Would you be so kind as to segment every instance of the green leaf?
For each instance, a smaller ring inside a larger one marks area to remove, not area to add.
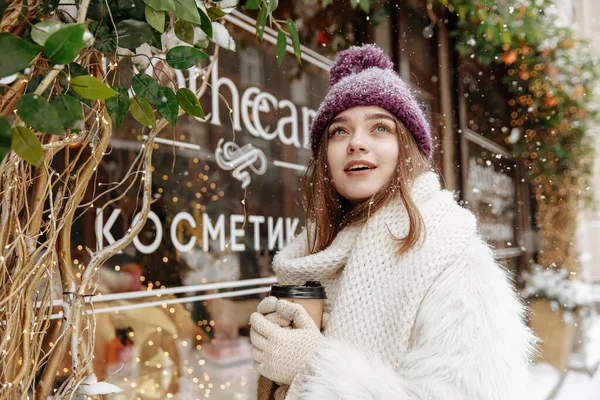
[[[75,62],[72,62],[65,67],[59,76],[59,82],[62,88],[66,90],[70,83],[68,78],[74,78],[78,76],[89,75],[88,71],[81,65]]]
[[[299,63],[301,63],[301,59],[300,57],[301,55],[300,42],[297,28],[293,20],[289,19],[288,18],[287,23],[288,29],[291,37],[294,49],[294,52]]]
[[[31,76],[28,80],[27,87],[25,93],[34,93],[35,91],[38,87],[45,77],[45,75],[40,74],[36,74]],[[48,88],[41,94],[42,97],[46,97],[47,99],[50,95],[52,89]]]
[[[209,18],[214,21],[219,19],[226,15],[226,13],[219,8],[217,7],[210,7],[209,9],[208,7],[207,13]]]
[[[105,16],[108,15],[108,10],[105,3],[97,0],[91,0],[89,4],[88,11],[86,15],[88,19],[89,18],[96,21],[104,20]],[[113,9],[110,13],[112,14]]]
[[[98,100],[106,99],[117,95],[119,93],[109,87],[103,82],[89,75],[83,75],[71,79],[71,87],[74,91],[85,99]]]
[[[6,118],[0,115],[0,164],[4,158],[5,158],[11,147],[12,137],[11,128],[10,124]]]
[[[79,64],[73,62],[67,65],[66,65],[64,69],[60,72],[58,77],[59,83],[64,93],[68,94],[74,97],[80,101],[91,107],[91,101],[82,97],[73,90],[70,84],[70,80],[78,76],[87,75],[90,73]],[[48,97],[48,94],[44,94],[45,97]]]
[[[268,4],[269,12],[270,13],[274,12],[277,8],[279,4],[279,0],[268,0]]]
[[[177,95],[176,95],[179,106],[187,113],[205,120],[205,116],[202,109],[197,97],[192,91],[186,88],[181,88],[177,91]]]
[[[262,7],[259,12],[257,19],[256,26],[256,31],[259,38],[262,41],[267,18],[268,14],[268,11],[266,7]]]
[[[159,90],[159,86],[156,80],[150,76],[144,73],[139,73],[133,77],[132,82],[132,87],[136,95],[137,96],[145,99],[152,104],[157,105],[160,101]]]
[[[175,4],[175,10],[174,14],[181,19],[200,25],[201,23],[201,18],[196,5],[195,0],[173,0]]]
[[[511,32],[505,31],[501,33],[501,40],[503,44],[508,44],[509,46],[512,42],[512,37]]]
[[[360,0],[360,2],[359,4],[361,9],[364,13],[369,14],[371,6],[371,1],[369,0]]]
[[[143,125],[147,126],[151,126],[156,129],[156,123],[154,113],[150,104],[144,99],[135,95],[131,101],[130,111],[133,117],[139,122]]]
[[[44,55],[54,63],[62,65],[70,63],[76,58],[84,44],[83,41],[83,36],[85,29],[84,24],[78,24],[64,27],[49,36],[46,41],[43,49]]]
[[[212,39],[213,35],[212,22],[208,16],[201,10],[199,10],[200,17],[201,21],[200,26],[203,32],[205,32],[208,37]]]
[[[10,33],[0,33],[0,78],[5,77],[24,70],[37,55],[41,49],[36,45],[26,41]]]
[[[175,11],[175,4],[174,0],[144,0],[145,4],[149,6],[155,10],[170,11]]]
[[[189,44],[193,45],[194,41],[194,27],[191,23],[182,20],[178,20],[175,25],[174,31],[177,38]]]
[[[322,0],[321,6],[323,10],[324,9],[326,8],[330,5],[333,4],[333,0]]]
[[[161,33],[157,31],[153,31],[153,36],[148,42],[149,45],[157,49],[162,49],[162,42]],[[165,21],[166,24],[169,24],[169,21]]]
[[[40,142],[32,131],[26,127],[20,126],[12,129],[12,150],[24,160],[37,167],[41,166],[43,162],[43,150]]]
[[[458,6],[457,13],[459,17],[459,19],[463,20],[466,19],[468,12],[468,6],[464,4]]]
[[[116,28],[118,36],[118,46],[133,50],[145,43],[154,35],[151,27],[148,23],[130,19],[131,20],[123,20],[116,24]]]
[[[192,67],[198,64],[203,59],[207,58],[207,54],[195,48],[187,46],[178,46],[169,50],[166,55],[166,60],[168,64],[172,67],[176,69],[187,69]]]
[[[31,30],[31,39],[39,45],[43,46],[48,38],[52,34],[60,29],[62,25],[60,22],[53,19],[49,19],[38,23],[33,26]]]
[[[278,67],[280,67],[283,61],[284,57],[286,53],[287,44],[287,40],[286,36],[284,32],[280,30],[278,33],[277,44],[277,53]]]
[[[64,134],[62,126],[60,122],[60,118],[55,108],[50,105],[45,99],[35,94],[30,93],[22,96],[17,103],[17,112],[20,118],[27,124],[37,130],[46,133],[58,135],[62,135]]]
[[[156,105],[158,112],[169,122],[174,126],[176,126],[178,117],[179,107],[176,95],[169,87],[164,86],[160,88],[159,94],[161,98],[161,102]]]
[[[164,32],[165,18],[165,11],[158,11],[154,9],[149,6],[145,6],[145,14],[146,20],[151,27],[162,33]]]
[[[130,100],[128,92],[126,88],[116,85],[111,87],[119,93],[117,96],[106,99],[105,104],[110,117],[117,128],[118,128],[126,116],[129,110],[130,106]]]
[[[79,128],[83,119],[83,115],[80,101],[69,95],[65,94],[62,94],[52,99],[51,104],[56,110],[58,114],[61,123],[64,128],[75,129]]]
[[[116,32],[112,29],[109,28],[106,24],[102,24],[98,21],[94,21],[89,24],[89,28],[95,38],[94,47],[100,51],[110,53],[116,52]]]
[[[247,0],[245,4],[245,9],[250,10],[255,10],[259,8],[257,2],[257,0]]]
[[[144,0],[114,0],[110,1],[100,0],[92,0],[88,10],[87,17],[98,21],[102,21],[112,28],[113,26],[113,21],[120,21],[126,19],[144,20]]]

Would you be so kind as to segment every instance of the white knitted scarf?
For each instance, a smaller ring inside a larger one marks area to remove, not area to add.
[[[476,237],[476,222],[473,214],[458,205],[451,192],[441,189],[438,175],[429,171],[415,180],[411,190],[412,196],[423,217],[425,225],[425,239],[422,244],[401,255],[397,255],[398,244],[390,235],[388,229],[397,237],[405,237],[409,230],[408,213],[400,200],[393,200],[375,213],[363,224],[347,227],[340,232],[329,247],[309,256],[305,230],[274,257],[274,269],[281,284],[302,284],[309,280],[319,280],[325,287],[327,295],[326,308],[330,316],[324,331],[325,336],[341,340],[381,359],[396,371],[400,370],[404,354],[410,349],[411,331],[420,305],[427,291],[437,276],[445,269],[449,267]],[[302,392],[302,377],[291,383],[290,394]]]

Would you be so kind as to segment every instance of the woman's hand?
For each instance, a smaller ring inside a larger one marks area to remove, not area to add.
[[[291,329],[291,322],[287,319],[283,318],[278,314],[276,312],[276,305],[279,300],[275,296],[270,296],[265,298],[258,304],[257,308],[257,312],[265,316],[268,320],[277,324],[283,328]],[[325,308],[323,312],[321,326],[321,331],[324,331],[329,321],[329,313],[327,309],[327,302]]]
[[[319,330],[310,316],[301,305],[278,299],[274,304],[275,316],[266,317],[260,311],[267,311],[268,306],[272,308],[273,300],[264,301],[263,307],[259,306],[259,312],[253,313],[250,318],[250,338],[252,345],[252,356],[255,368],[259,374],[279,384],[290,384],[294,378],[304,365],[309,355],[324,337]],[[282,325],[288,327],[293,323],[295,329],[282,328]]]
[[[257,312],[263,315],[268,320],[276,324],[283,328],[291,329],[291,323],[289,319],[283,318],[276,312],[276,305],[279,300],[275,296],[270,296],[265,298],[258,304],[257,308]]]

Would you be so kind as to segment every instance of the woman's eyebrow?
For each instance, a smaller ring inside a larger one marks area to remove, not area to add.
[[[366,120],[386,119],[392,122],[395,122],[394,118],[393,118],[387,114],[381,113],[371,113],[366,115]]]
[[[392,122],[395,122],[394,118],[384,113],[368,113],[370,114],[366,114],[365,119],[367,120],[386,119]],[[332,120],[331,124],[340,123],[346,123],[350,122],[350,118],[349,118],[345,116],[337,116]]]
[[[346,123],[350,121],[350,120],[348,117],[344,116],[337,116],[332,120],[331,124],[340,123]]]

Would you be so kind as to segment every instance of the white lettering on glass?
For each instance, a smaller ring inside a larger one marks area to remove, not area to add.
[[[254,101],[251,100],[251,96],[254,96],[260,93],[260,89],[256,87],[248,87],[242,96],[241,103],[241,112],[242,120],[246,129],[252,136],[259,137],[260,135],[250,117],[251,115],[251,108],[253,107]]]
[[[120,209],[114,209],[111,214],[105,225],[103,223],[103,216],[102,209],[97,209],[95,224],[96,232],[96,236],[97,250],[101,250],[104,246],[103,245],[103,241],[105,237],[109,245],[114,243],[116,241],[110,232],[110,230],[116,221],[120,213]]]
[[[220,108],[222,104],[224,95],[220,90],[224,87],[228,88],[231,95],[227,102],[230,112],[234,131],[242,131],[241,121],[251,135],[270,141],[279,138],[284,145],[292,145],[297,148],[310,149],[310,125],[317,112],[305,106],[301,106],[302,120],[302,142],[299,136],[300,129],[297,106],[291,101],[287,99],[278,100],[275,96],[256,87],[252,86],[245,89],[240,99],[240,91],[232,79],[219,76],[219,63],[217,59],[213,65],[211,72],[211,111],[206,113],[206,120],[216,126],[223,126],[220,117]],[[197,83],[198,67],[192,67],[184,71],[174,70],[178,88],[186,87],[195,93],[197,89]],[[269,113],[285,108],[289,109],[289,115],[283,117],[278,121],[275,129],[271,132],[263,126],[260,120],[260,113]],[[164,63],[165,55],[157,55],[144,72],[153,77],[156,69],[160,70],[158,63]],[[134,95],[132,90],[129,90],[130,97]],[[198,118],[193,117],[200,122],[206,122]],[[290,125],[287,132],[286,125]]]
[[[224,139],[220,139],[215,150],[215,159],[220,168],[224,170],[233,170],[232,176],[236,179],[242,182],[241,188],[244,189],[251,183],[251,176],[249,172],[244,169],[249,168],[256,174],[263,175],[267,170],[267,160],[265,154],[259,149],[249,143],[241,147],[233,142],[224,142]],[[259,166],[254,166],[257,161],[259,162]]]
[[[187,212],[182,212],[177,213],[176,215],[171,223],[170,234],[172,242],[177,250],[181,252],[187,252],[191,250],[194,246],[196,242],[196,238],[194,235],[185,245],[180,242],[177,236],[177,232],[178,226],[181,221],[185,221],[189,223],[192,229],[196,227],[196,223],[192,215]]]
[[[273,111],[277,109],[277,98],[271,94],[267,92],[261,92],[255,97],[254,104],[252,111],[252,115],[255,125],[255,126],[259,133],[261,138],[270,141],[276,138],[278,134],[276,129],[272,132],[268,131],[269,127],[265,128],[262,124],[260,120],[260,116],[259,111],[264,111],[259,109],[259,105],[266,106],[266,112],[270,112],[271,110],[267,103],[271,103],[273,107]]]
[[[278,121],[277,130],[279,134],[279,137],[282,143],[288,145],[293,145],[297,148],[300,148],[300,144],[298,134],[298,116],[297,111],[295,105],[291,101],[287,100],[283,100],[279,102],[279,108],[281,109],[285,107],[290,109],[290,115],[286,117],[282,118]],[[286,136],[285,130],[285,126],[289,124],[290,126],[290,137]]]
[[[273,250],[275,246],[275,242],[280,250],[283,246],[284,241],[283,230],[283,218],[277,218],[277,221],[274,226],[273,223],[274,217],[268,217],[268,249]]]
[[[220,244],[220,251],[224,251],[225,247],[225,230],[224,215],[219,215],[216,224],[213,226],[208,215],[203,213],[203,249],[206,253],[208,251],[209,239],[208,237],[213,240],[219,240]]]
[[[157,215],[152,211],[150,211],[148,217],[155,225],[156,229],[156,235],[154,241],[149,245],[144,245],[139,239],[137,234],[133,241],[134,245],[138,251],[144,254],[150,254],[157,250],[162,240],[163,232],[161,222]],[[132,225],[134,225],[139,221],[141,217],[141,213],[139,213],[134,217]]]
[[[267,244],[271,250],[276,246],[282,248],[285,243],[289,243],[295,236],[299,222],[299,218],[267,217],[260,215],[247,215],[247,222],[253,225],[253,229],[245,229],[244,225],[240,226],[244,221],[244,215],[234,214],[228,216],[230,222],[226,224],[226,216],[222,214],[211,220],[208,214],[202,213],[202,247],[204,252],[217,251],[217,249],[209,249],[209,244],[211,240],[219,242],[219,251],[224,251],[228,237],[231,250],[235,252],[245,251],[247,241],[243,240],[248,232],[251,236],[254,243],[252,247],[257,251],[261,250],[261,224],[267,223]],[[187,252],[193,249],[200,237],[194,235],[184,244],[180,242],[177,233],[183,221],[187,222],[193,230],[198,226],[198,222],[190,213],[183,211],[176,214],[169,227],[163,227],[159,218],[154,212],[150,211],[148,219],[156,226],[156,235],[151,245],[143,245],[136,236],[134,243],[136,249],[145,254],[149,254],[157,250],[163,238],[163,229],[169,229],[171,239],[177,251],[182,252]],[[101,238],[107,238],[106,232],[102,230],[111,227],[121,211],[117,209],[113,210],[108,224],[103,226],[98,221],[102,213],[100,207],[96,211],[98,218],[95,231],[99,243]],[[132,223],[137,223],[141,215],[137,213]],[[114,243],[115,239],[109,234],[110,238],[109,242]]]
[[[212,104],[212,116],[211,123],[212,125],[221,126],[220,116],[219,112],[220,96],[219,90],[222,85],[226,86],[230,91],[232,100],[230,104],[233,123],[233,129],[236,131],[241,131],[239,105],[239,93],[237,88],[232,80],[228,78],[218,76],[218,59],[215,60],[213,68],[211,72],[211,80],[212,90],[211,94]]]
[[[238,243],[236,238],[243,238],[245,233],[246,232],[242,229],[237,228],[237,223],[244,223],[244,215],[232,214],[230,217],[230,226],[231,248],[232,251],[245,251],[246,247],[244,243]]]
[[[251,215],[247,218],[249,219],[250,223],[254,224],[254,249],[257,251],[261,250],[260,249],[260,224],[265,222],[265,217],[263,216],[259,216]]]

